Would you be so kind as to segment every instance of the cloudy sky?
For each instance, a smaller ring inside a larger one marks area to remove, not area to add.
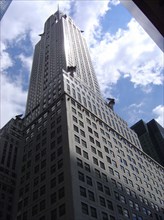
[[[163,54],[160,50],[148,35],[125,8],[120,4],[118,0],[91,1],[71,1],[37,0],[31,1],[13,0],[8,9],[1,22],[1,67],[0,90],[0,128],[10,119],[16,115],[24,113],[31,68],[34,46],[40,38],[38,35],[43,31],[44,23],[48,17],[56,11],[58,3],[60,5],[60,9],[71,16],[79,28],[84,30],[84,34],[88,44],[102,93],[104,98],[110,97],[114,97],[116,100],[115,110],[122,118],[128,122],[129,127],[142,118],[146,123],[154,117],[164,127],[164,114],[163,75]]]

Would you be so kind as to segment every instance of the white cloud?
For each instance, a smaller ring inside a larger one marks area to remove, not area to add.
[[[30,31],[30,35],[33,46],[37,42],[39,38],[38,35],[43,32],[43,27],[45,20],[47,20],[50,15],[55,13],[54,12],[57,10],[57,6],[58,2],[56,1],[20,1],[14,0],[11,4],[7,11],[7,12],[2,20],[1,25],[1,40],[4,41],[8,40],[11,41],[15,39],[18,39],[23,36],[29,31]],[[60,8],[64,10],[67,13],[70,7],[70,1],[60,1]],[[10,28],[5,28],[8,27]]]
[[[130,126],[134,124],[135,123],[140,120],[145,113],[143,110],[144,108],[144,102],[139,102],[141,103],[134,103],[123,109],[122,110],[122,114],[124,115],[123,119],[124,117],[124,120],[128,121],[128,123]]]
[[[162,78],[163,58],[163,54],[155,44],[139,25],[133,18],[128,24],[126,30],[119,29],[114,37],[108,33],[105,34],[103,40],[100,42],[97,41],[94,48],[91,50],[94,63],[95,63],[96,71],[103,93],[110,84],[116,84],[118,80],[122,77],[126,78],[129,77],[131,82],[136,86],[147,86],[151,84],[157,85],[161,85],[163,80]],[[150,87],[149,90],[150,93]]]
[[[3,74],[1,76],[1,85],[0,104],[0,127],[4,125],[9,120],[16,115],[24,113],[25,109],[25,105],[27,97],[27,92],[23,91],[21,86],[20,84],[22,83],[18,82],[13,82]]]
[[[155,120],[162,126],[164,127],[164,106],[160,105],[159,105],[152,110],[154,111],[152,111],[155,116]]]
[[[74,17],[73,17],[77,26],[83,30],[85,31],[84,34],[86,41],[87,39],[87,44],[92,45],[96,42],[94,37],[98,37],[101,31],[100,20],[100,18],[104,16],[107,11],[109,10],[109,6],[108,5],[110,1],[109,0],[107,1],[75,1],[75,10]]]
[[[32,63],[32,56],[28,57],[23,54],[19,54],[21,55],[18,55],[18,57],[21,61],[22,62],[22,66],[26,68],[28,71],[29,73],[31,71]]]
[[[0,57],[1,61],[0,62],[0,67],[1,71],[2,71],[12,66],[13,64],[13,62],[10,56],[6,51],[6,45],[2,42],[1,41],[1,46]]]

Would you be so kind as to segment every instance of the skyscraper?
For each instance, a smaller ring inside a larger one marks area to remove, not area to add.
[[[72,19],[59,11],[58,11],[46,21],[44,31],[41,35],[41,39],[36,46],[34,56],[28,98],[24,120],[25,128],[23,131],[23,140],[21,144],[22,148],[20,153],[21,157],[17,188],[15,199],[14,215],[14,219],[19,220],[87,220],[91,219],[106,220],[138,219],[139,220],[154,219],[161,220],[164,216],[162,207],[163,203],[163,181],[164,171],[162,167],[145,153],[142,150],[136,133],[128,127],[127,123],[118,116],[113,110],[111,106],[113,99],[108,103],[102,99],[100,91],[85,41],[82,35],[82,31],[76,27]]]
[[[41,35],[41,39],[36,46],[35,49],[33,64],[31,78],[30,86],[27,104],[26,113],[27,114],[32,110],[39,104],[39,108],[40,110],[36,109],[36,112],[41,110],[44,106],[45,103],[40,104],[43,97],[48,95],[48,91],[52,88],[53,81],[62,75],[62,70],[76,75],[74,76],[87,86],[89,86],[94,93],[100,94],[100,90],[98,84],[91,61],[91,60],[85,40],[81,33],[82,31],[76,27],[72,19],[59,11],[58,11],[48,19],[45,24],[44,31]]]
[[[142,120],[141,120],[134,124],[131,128],[136,132],[138,136],[142,147],[145,152],[155,160],[163,166],[164,166],[164,128],[157,122],[153,119],[152,120],[147,123],[146,123]]]

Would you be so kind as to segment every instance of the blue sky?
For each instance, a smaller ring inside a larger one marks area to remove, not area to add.
[[[148,35],[118,0],[94,1],[53,1],[47,0],[37,1],[19,1],[13,0],[1,22],[1,77],[0,124],[1,128],[8,120],[18,114],[24,113],[30,76],[34,46],[39,39],[39,35],[43,30],[44,23],[49,16],[55,12],[59,3],[60,9],[70,15],[78,26],[84,31],[84,35],[87,41],[102,93],[104,98],[113,97],[116,99],[115,110],[120,116],[128,122],[129,126],[141,119],[148,121],[154,118],[164,127],[164,106],[163,83],[163,55],[161,51]]]

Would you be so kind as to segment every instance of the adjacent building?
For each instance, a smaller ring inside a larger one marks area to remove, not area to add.
[[[152,120],[147,123],[146,123],[142,120],[139,121],[131,127],[137,134],[139,138],[141,145],[144,151],[155,160],[163,166],[164,166],[164,129],[158,122],[153,119]]]
[[[0,22],[1,20],[8,8],[12,1],[13,0],[1,0],[0,3]]]
[[[12,218],[14,201],[17,181],[18,170],[19,164],[21,160],[20,153],[22,137],[22,132],[23,126],[21,118],[17,117],[16,119],[12,119],[1,129],[0,130],[0,219],[3,220],[11,220]]]
[[[35,48],[26,112],[23,122],[25,126],[23,130],[23,138],[21,144],[21,160],[19,160],[20,167],[14,205],[14,220],[91,220],[113,220],[134,219],[143,220],[150,219],[162,220],[164,216],[163,204],[164,180],[164,168],[143,151],[136,133],[128,127],[127,123],[114,112],[112,106],[113,100],[106,102],[102,97],[82,31],[76,26],[71,18],[59,10],[46,21],[43,33],[40,34],[41,38]]]

